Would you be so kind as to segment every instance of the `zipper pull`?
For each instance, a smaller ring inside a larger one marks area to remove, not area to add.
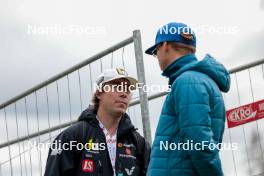
[[[98,163],[98,175],[100,175],[98,176],[103,175],[103,170],[101,160],[99,160]]]

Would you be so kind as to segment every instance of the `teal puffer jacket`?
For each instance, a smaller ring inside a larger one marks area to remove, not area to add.
[[[168,77],[171,90],[167,96],[164,104],[162,110],[156,132],[152,148],[151,157],[148,169],[148,176],[222,176],[223,173],[219,156],[219,144],[221,143],[225,125],[225,105],[220,91],[227,92],[230,87],[230,77],[228,72],[222,64],[218,63],[215,59],[208,55],[202,60],[198,62],[195,55],[189,54],[178,59],[167,67],[164,71],[162,75]]]

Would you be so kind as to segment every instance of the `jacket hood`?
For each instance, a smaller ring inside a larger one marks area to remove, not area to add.
[[[133,130],[137,130],[136,129],[132,123],[128,114],[124,113],[119,123],[119,124],[117,132],[117,136],[119,137]],[[88,108],[82,112],[78,119],[78,121],[86,121],[90,123],[90,124],[94,124],[98,125],[99,122],[98,121],[96,118],[97,113],[92,109]]]
[[[172,85],[172,84],[178,76],[184,72],[189,70],[196,71],[203,73],[207,75],[215,81],[221,91],[226,92],[230,89],[230,77],[229,73],[225,67],[211,56],[208,54],[200,61],[197,60],[196,56],[192,54],[188,54],[178,59],[171,64],[163,71],[162,75],[169,78],[169,84]]]

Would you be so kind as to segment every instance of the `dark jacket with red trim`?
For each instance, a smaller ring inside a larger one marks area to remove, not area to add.
[[[45,176],[109,176],[113,176],[113,171],[108,152],[105,136],[99,126],[99,122],[96,118],[96,113],[90,109],[86,109],[81,115],[78,120],[78,122],[65,130],[58,135],[51,146],[46,165]],[[142,176],[146,175],[150,152],[150,146],[140,134],[136,130],[127,114],[124,114],[121,119],[118,127],[117,134],[116,162],[115,165],[116,175],[129,176]],[[70,148],[70,143],[72,143],[72,150],[66,150]],[[84,144],[82,145],[77,144],[77,143]]]

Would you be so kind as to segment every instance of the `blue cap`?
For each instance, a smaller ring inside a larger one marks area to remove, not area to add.
[[[190,45],[194,47],[196,47],[196,38],[195,34],[191,29],[191,28],[186,25],[186,24],[174,22],[172,22],[165,25],[160,28],[159,29],[156,35],[155,43],[152,47],[148,48],[145,52],[147,54],[153,55],[153,52],[158,44],[168,41],[175,42],[184,43],[182,44]]]

